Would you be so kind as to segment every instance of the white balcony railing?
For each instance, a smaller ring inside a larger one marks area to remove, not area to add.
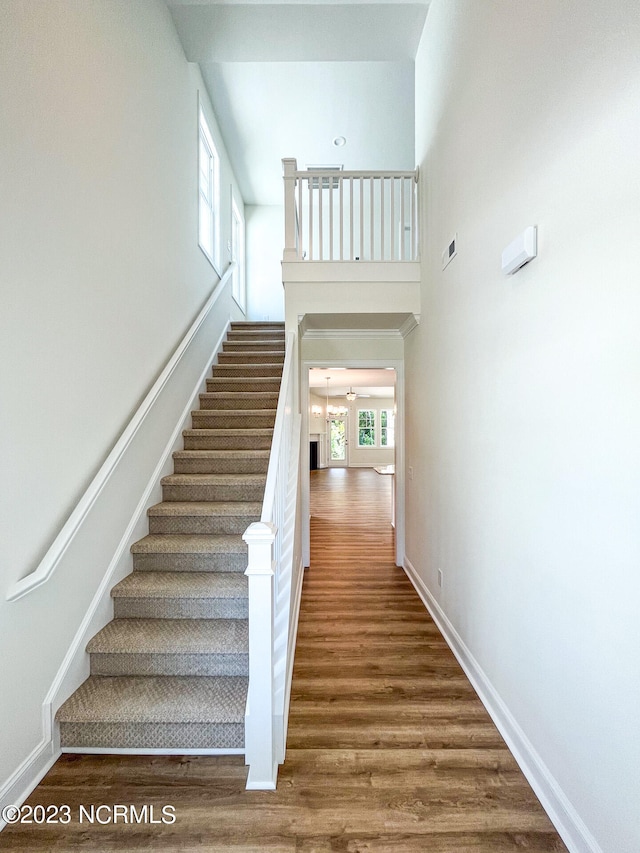
[[[419,260],[418,225],[418,170],[390,172],[328,170],[298,171],[296,159],[283,159],[285,193],[285,261],[362,261],[391,262]]]

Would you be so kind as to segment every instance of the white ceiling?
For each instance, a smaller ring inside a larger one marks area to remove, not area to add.
[[[414,167],[414,59],[426,16],[429,0],[373,2],[369,0],[336,0],[268,3],[263,0],[166,0],[188,59],[199,63],[245,200],[249,204],[281,205],[282,199],[281,159],[294,156],[302,169],[311,164],[342,164],[345,169],[410,169]],[[331,142],[337,135],[346,137],[346,145],[337,149]]]
[[[325,397],[327,392],[327,376],[329,380],[328,388],[330,397],[344,397],[349,389],[353,389],[358,395],[366,395],[370,398],[394,398],[396,375],[395,369],[351,368],[340,369],[333,368],[310,368],[309,373],[309,385],[310,391],[320,397]]]

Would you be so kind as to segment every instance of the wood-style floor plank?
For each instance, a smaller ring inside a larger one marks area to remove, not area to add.
[[[312,474],[312,560],[305,579],[294,672],[286,762],[280,770],[277,792],[245,791],[246,771],[242,757],[134,756],[62,756],[29,799],[29,804],[68,804],[75,816],[82,804],[174,805],[177,819],[173,825],[82,824],[76,819],[68,826],[12,826],[0,834],[0,851],[146,851],[218,853],[496,853],[567,851],[448,647],[401,569],[394,566],[394,544],[390,516],[391,478],[366,469],[320,470]]]

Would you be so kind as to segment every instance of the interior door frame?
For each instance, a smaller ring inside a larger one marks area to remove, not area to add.
[[[300,406],[302,419],[301,466],[302,557],[304,567],[310,566],[310,495],[309,404],[309,369],[314,368],[334,369],[338,367],[363,368],[394,368],[396,372],[395,466],[395,474],[393,478],[393,516],[395,520],[396,544],[396,565],[403,566],[405,554],[405,438],[404,434],[405,408],[404,359],[349,359],[301,360],[300,383]]]

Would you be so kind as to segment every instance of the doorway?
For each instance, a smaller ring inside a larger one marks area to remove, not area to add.
[[[340,359],[301,360],[301,398],[307,402],[301,406],[303,437],[308,436],[308,441],[303,441],[302,457],[303,475],[301,483],[303,565],[308,567],[310,558],[310,480],[309,476],[310,448],[313,442],[317,447],[317,471],[324,469],[369,468],[376,471],[376,476],[388,476],[391,493],[389,522],[395,527],[396,562],[402,566],[404,559],[404,388],[404,366],[402,358],[356,359],[346,356]]]
[[[331,415],[329,419],[329,429],[327,434],[328,446],[328,451],[327,455],[329,467],[348,467],[349,462],[348,457],[348,427],[346,415]]]

